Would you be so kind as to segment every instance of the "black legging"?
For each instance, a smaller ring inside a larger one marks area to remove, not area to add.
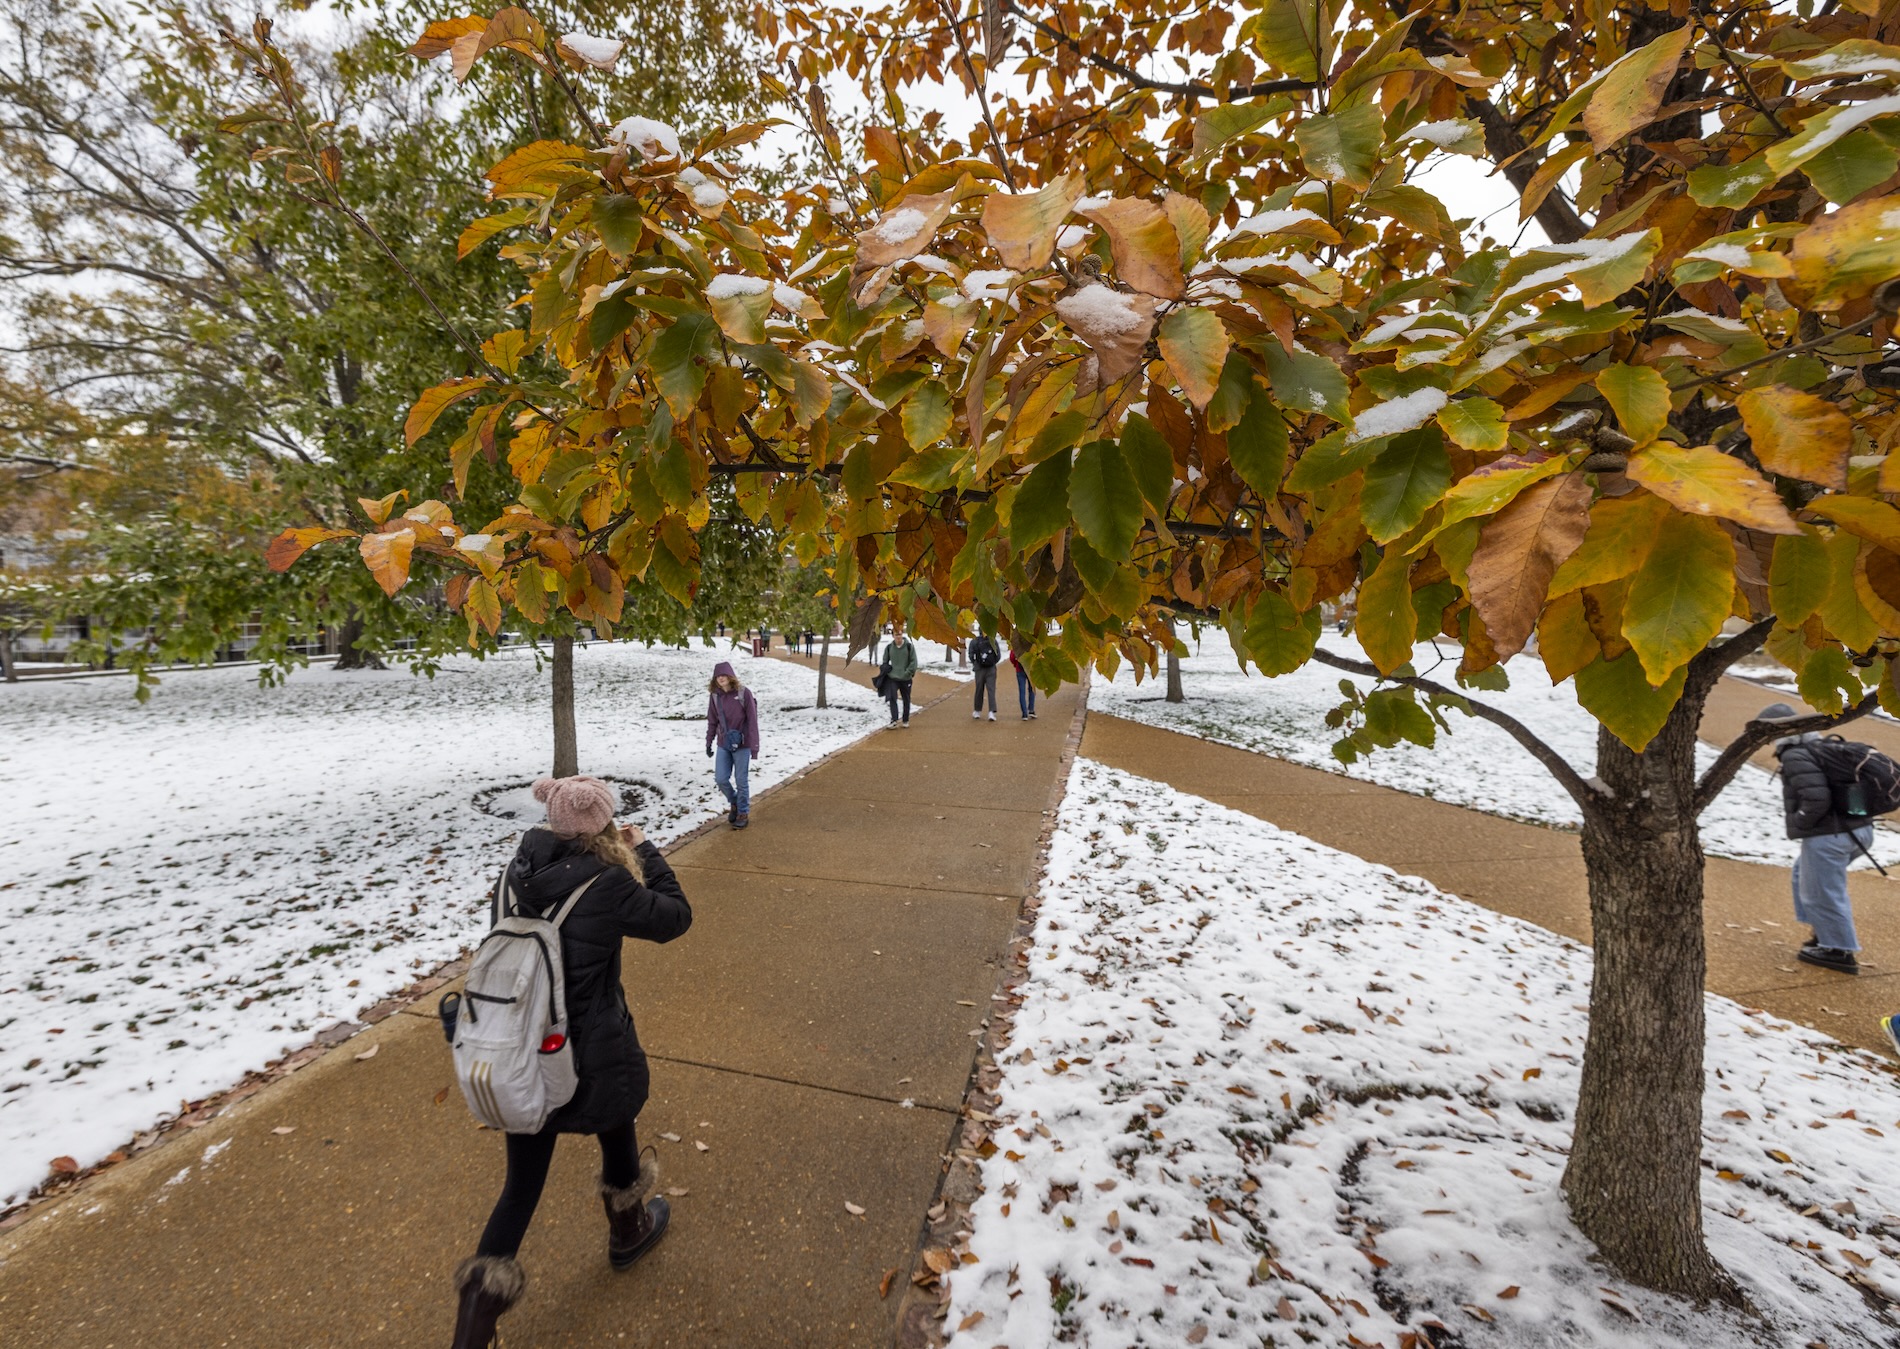
[[[541,1197],[559,1134],[549,1129],[533,1134],[509,1134],[505,1136],[507,1169],[503,1188],[476,1250],[479,1255],[515,1257]],[[608,1185],[621,1189],[632,1185],[638,1176],[638,1153],[635,1124],[631,1121],[597,1135],[602,1155],[602,1176]]]
[[[912,680],[887,679],[886,687],[891,721],[896,722],[899,718],[898,706],[900,694],[902,701],[902,720],[906,722],[910,719],[911,709]]]

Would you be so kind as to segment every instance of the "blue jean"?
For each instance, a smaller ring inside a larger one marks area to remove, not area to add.
[[[1022,715],[1027,716],[1034,713],[1036,690],[1025,671],[1018,669],[1016,675],[1019,703]]]
[[[1820,946],[1849,951],[1859,951],[1847,885],[1847,866],[1872,842],[1872,827],[1864,826],[1850,834],[1835,834],[1804,839],[1793,872],[1793,895],[1796,918],[1811,927]]]
[[[720,744],[715,752],[715,783],[732,807],[742,814],[749,814],[749,767],[751,750],[743,748],[735,752]],[[736,791],[733,783],[736,768]]]

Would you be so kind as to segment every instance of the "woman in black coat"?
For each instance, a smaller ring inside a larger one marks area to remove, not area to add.
[[[526,1281],[516,1256],[541,1194],[559,1134],[596,1134],[602,1153],[601,1192],[609,1225],[608,1254],[614,1269],[627,1269],[660,1239],[670,1218],[667,1201],[655,1195],[658,1169],[651,1159],[641,1164],[634,1123],[648,1096],[648,1067],[621,985],[621,944],[625,937],[667,943],[687,931],[692,911],[670,866],[637,826],[615,829],[613,789],[591,776],[536,781],[533,794],[548,807],[548,826],[527,831],[504,874],[524,912],[549,918],[581,883],[597,877],[560,926],[567,1018],[578,1078],[575,1093],[536,1134],[506,1134],[507,1179],[474,1255],[455,1274],[459,1310],[453,1349],[484,1349],[493,1342],[496,1320],[520,1299]]]

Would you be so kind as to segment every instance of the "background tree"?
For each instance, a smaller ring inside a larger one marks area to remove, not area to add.
[[[505,233],[533,312],[514,339],[565,373],[558,381],[499,368],[423,393],[410,424],[420,434],[452,400],[510,424],[519,496],[467,549],[446,508],[358,540],[373,566],[400,583],[414,554],[457,571],[478,614],[553,589],[580,616],[649,572],[690,586],[711,480],[753,473],[775,527],[830,548],[839,593],[867,592],[851,632],[901,612],[921,639],[955,642],[961,612],[1018,638],[1041,687],[1128,659],[1153,671],[1179,611],[1223,623],[1243,656],[1271,675],[1315,659],[1322,603],[1352,595],[1367,662],[1321,656],[1388,681],[1351,705],[1350,751],[1405,737],[1431,742],[1449,704],[1504,725],[1580,799],[1598,948],[1591,1032],[1566,1191],[1579,1226],[1629,1278],[1696,1297],[1735,1296],[1702,1240],[1699,1177],[1703,959],[1698,815],[1770,729],[1755,727],[1698,780],[1692,742],[1705,693],[1728,664],[1765,641],[1800,671],[1804,693],[1838,717],[1872,706],[1900,629],[1900,471],[1888,471],[1894,416],[1878,377],[1900,257],[1891,89],[1900,66],[1877,14],[1603,9],[1574,24],[1532,8],[1339,8],[1292,0],[1165,19],[1106,0],[1039,14],[1009,6],[760,11],[828,171],[770,202],[746,191],[728,153],[758,128],[710,129],[696,141],[637,118],[596,139],[530,146],[487,171],[492,196],[519,203],[478,228]],[[1535,631],[1545,663],[1604,727],[1593,779],[1466,690],[1494,687]],[[1521,249],[1468,239],[1414,171],[1446,151],[1498,159],[1552,240]],[[516,52],[557,73],[563,46],[520,9],[433,23],[420,49]],[[960,78],[980,115],[967,136],[903,118],[905,88]],[[848,72],[890,120],[865,127],[863,160],[843,150],[818,80]],[[1421,682],[1409,662],[1421,631],[1460,643],[1458,688]],[[317,147],[283,142],[287,164],[318,172]],[[1007,60],[1020,78],[992,97],[989,72]],[[286,534],[282,561],[325,536]]]

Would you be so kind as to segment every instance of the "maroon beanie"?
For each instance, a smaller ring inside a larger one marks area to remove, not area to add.
[[[616,802],[613,791],[607,784],[591,776],[581,775],[563,778],[540,778],[533,785],[533,797],[546,805],[549,829],[564,838],[588,837],[599,833],[613,823]]]

